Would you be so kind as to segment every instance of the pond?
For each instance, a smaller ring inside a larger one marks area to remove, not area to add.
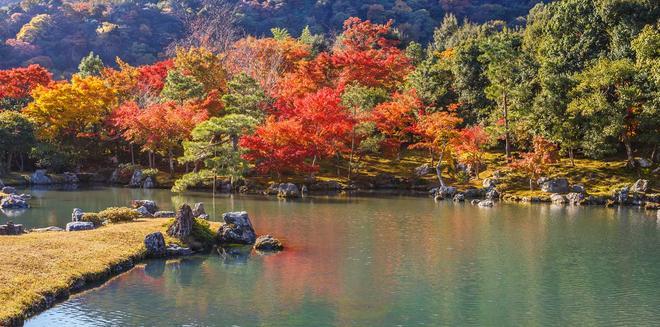
[[[212,202],[209,194],[201,193],[173,196],[167,191],[100,188],[90,190],[33,192],[35,208],[13,220],[32,226],[61,225],[68,221],[72,207],[94,210],[111,205],[124,205],[134,198],[153,198],[167,210],[185,202],[204,201],[208,210],[218,216],[225,211],[247,210],[258,233],[270,233],[284,240],[288,248],[280,254],[262,256],[248,249],[227,255],[215,253],[168,261],[149,261],[97,288],[80,294],[27,321],[26,326],[105,326],[110,325],[179,326],[370,326],[513,325],[600,325],[641,326],[657,324],[660,319],[660,228],[654,214],[635,209],[609,209],[598,207],[564,207],[545,205],[496,204],[495,208],[478,208],[467,203],[435,202],[428,198],[371,196],[367,197],[318,197],[297,201],[285,201],[256,197],[225,196]]]

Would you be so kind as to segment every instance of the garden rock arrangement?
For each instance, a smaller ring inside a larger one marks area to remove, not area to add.
[[[30,183],[34,185],[46,185],[51,184],[53,183],[50,177],[47,176],[46,171],[47,170],[41,169],[37,169],[30,177]]]
[[[74,208],[72,214],[72,222],[77,222],[82,221],[82,220],[84,213],[82,209],[78,208]]]
[[[146,249],[146,253],[147,257],[157,258],[166,256],[166,246],[164,237],[161,232],[155,232],[150,234],[145,237],[144,244]]]
[[[224,223],[217,232],[217,239],[220,244],[239,244],[250,245],[255,243],[256,239],[256,234],[250,220],[247,212],[230,212],[223,214]]]
[[[193,215],[195,218],[199,218],[207,220],[210,218],[208,214],[205,211],[204,204],[201,202],[197,203],[196,202],[193,208]]]
[[[19,235],[24,233],[25,232],[22,224],[14,224],[12,221],[8,222],[4,225],[0,225],[0,235]]]
[[[23,195],[10,194],[0,199],[0,208],[5,209],[28,209],[30,206],[28,202],[29,196]]]
[[[158,207],[155,201],[151,200],[134,200],[132,201],[131,202],[131,206],[135,209],[139,209],[141,210],[138,212],[143,212],[146,210],[149,214],[153,215],[158,211]],[[144,209],[140,209],[141,208],[145,208]]]

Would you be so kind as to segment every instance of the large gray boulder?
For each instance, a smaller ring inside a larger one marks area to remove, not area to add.
[[[155,233],[148,234],[145,238],[144,243],[146,250],[146,256],[154,258],[164,257],[166,254],[166,246],[164,237],[161,232],[153,232]]]
[[[205,212],[205,208],[203,203],[201,202],[197,203],[195,203],[193,207],[193,215],[195,218],[199,218],[207,220],[209,219],[209,215]]]
[[[52,184],[52,182],[51,178],[47,176],[46,172],[48,172],[44,169],[39,169],[34,172],[30,177],[30,183],[36,185],[43,185]]]
[[[13,222],[8,222],[8,223],[4,225],[0,225],[0,235],[19,235],[24,233],[24,230],[23,225],[19,224],[13,224]]]
[[[281,198],[296,198],[300,197],[300,193],[299,189],[295,184],[291,183],[283,183],[279,185],[277,196]]]
[[[155,188],[155,183],[153,178],[151,177],[147,177],[144,181],[142,185],[143,188],[146,189],[150,189]]]
[[[134,210],[142,217],[149,218],[151,218],[153,217],[153,215],[146,207],[142,206]]]
[[[437,199],[451,198],[455,195],[457,191],[456,187],[446,186],[442,186],[440,187],[431,189],[430,193]]]
[[[453,198],[452,200],[455,202],[463,202],[465,201],[465,197],[463,193],[456,193]]]
[[[143,175],[142,171],[143,170],[137,169],[133,172],[133,174],[129,183],[129,187],[141,187],[142,185]]]
[[[14,194],[10,194],[7,196],[3,197],[0,201],[0,208],[5,209],[26,209],[30,207],[26,199],[23,197]]]
[[[222,244],[254,244],[256,240],[256,235],[247,212],[229,212],[223,214],[223,219],[225,223],[219,228],[217,235],[218,242]]]
[[[260,251],[265,252],[280,251],[284,249],[284,247],[281,241],[275,238],[270,235],[262,235],[257,238],[255,242],[254,249]]]
[[[543,180],[541,184],[541,190],[547,193],[569,193],[569,184],[567,179],[563,178],[557,178],[555,179],[551,179]]]
[[[72,214],[72,222],[77,222],[82,221],[82,218],[84,214],[84,212],[82,209],[78,208],[74,208]]]
[[[93,223],[91,222],[68,222],[65,229],[67,232],[76,231],[92,230],[95,228]]]
[[[6,187],[2,187],[2,193],[9,194],[16,194],[17,192],[17,191],[14,187],[8,186],[4,186]]]
[[[135,209],[142,207],[146,208],[148,210],[150,214],[154,214],[158,211],[158,207],[155,201],[151,200],[133,200],[131,203],[132,207]]]
[[[645,193],[648,189],[649,181],[644,179],[639,179],[631,186],[630,191],[634,193]]]
[[[175,222],[168,228],[167,233],[168,235],[182,240],[188,237],[192,231],[194,220],[192,209],[188,204],[183,204],[177,212]]]
[[[499,191],[495,188],[492,188],[488,189],[485,195],[485,198],[489,200],[498,200],[500,196],[500,195]]]

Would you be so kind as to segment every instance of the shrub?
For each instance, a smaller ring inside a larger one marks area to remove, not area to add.
[[[91,222],[97,227],[102,225],[104,221],[98,213],[84,213],[81,219],[81,221],[86,222]]]
[[[112,223],[125,222],[132,221],[139,218],[139,214],[132,209],[123,207],[112,207],[104,210],[98,213],[99,219],[106,220]]]
[[[159,170],[155,168],[150,168],[142,171],[143,177],[151,177],[155,178],[159,172]]]
[[[194,239],[208,246],[213,244],[215,239],[215,233],[211,230],[209,222],[203,219],[199,218],[195,218],[193,221],[193,225],[191,235]]]

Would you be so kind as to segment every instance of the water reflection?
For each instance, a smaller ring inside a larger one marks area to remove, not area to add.
[[[542,205],[499,205],[489,210],[470,205],[411,198],[315,198],[298,201],[268,201],[262,198],[224,197],[206,207],[212,215],[231,210],[248,210],[259,233],[270,233],[285,241],[286,251],[270,256],[255,255],[249,247],[219,249],[216,253],[168,262],[154,261],[117,278],[102,288],[83,294],[29,321],[27,325],[173,325],[308,326],[457,325],[652,325],[660,319],[660,233],[655,220],[636,209],[577,208]],[[208,195],[192,194],[173,201],[206,200]],[[162,194],[156,191],[153,196],[163,202]]]

